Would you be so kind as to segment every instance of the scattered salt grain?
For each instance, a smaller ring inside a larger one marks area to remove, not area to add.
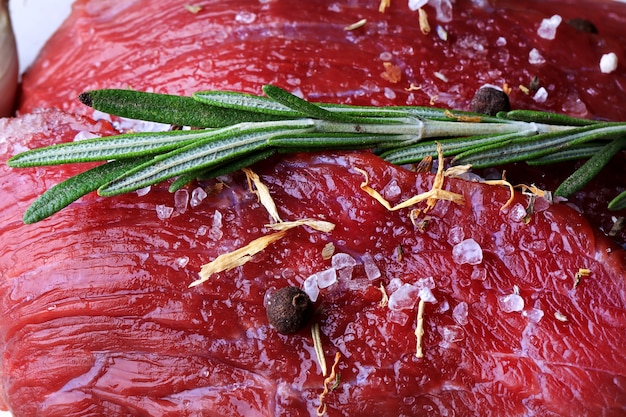
[[[534,101],[538,103],[545,103],[548,97],[548,93],[547,90],[543,87],[542,87],[538,89],[533,98]]]
[[[455,321],[461,325],[466,325],[468,322],[468,312],[469,314],[468,304],[465,302],[461,302],[455,306],[452,312],[453,317]]]
[[[354,266],[357,264],[355,259],[351,256],[345,253],[338,253],[333,255],[331,259],[331,266],[336,269],[339,275],[339,279],[346,280],[351,279]]]
[[[394,278],[392,279],[391,279],[386,289],[387,293],[392,293],[399,289],[403,284],[402,280],[398,278]]]
[[[386,199],[392,199],[400,196],[402,192],[397,180],[393,179],[387,183],[384,187],[382,191],[383,194]]]
[[[245,11],[241,11],[235,16],[235,20],[240,23],[249,24],[253,23],[256,19],[256,17],[257,17],[255,13]]]
[[[451,22],[453,15],[453,8],[450,0],[429,0],[430,5],[436,9],[436,17],[438,21],[443,22]]]
[[[326,288],[336,283],[337,283],[337,273],[336,269],[332,268],[328,268],[313,275],[317,275],[317,283],[319,288],[322,289]]]
[[[408,0],[408,6],[411,11],[415,11],[421,8],[427,4],[429,0]]]
[[[432,292],[430,288],[421,288],[418,293],[418,297],[425,302],[434,303],[438,302],[437,301],[437,300]]]
[[[209,237],[214,240],[220,240],[223,236],[222,225],[223,227],[223,217],[222,213],[218,210],[216,210],[213,216],[213,221],[211,227],[208,232]]]
[[[332,267],[336,269],[340,269],[349,267],[353,267],[357,264],[354,258],[348,254],[344,253],[338,253],[332,256],[331,263]]]
[[[448,311],[450,308],[448,301],[444,300],[437,304],[438,308],[437,308],[436,312],[440,313],[444,313]]]
[[[186,256],[182,256],[184,257],[180,257],[175,260],[175,265],[178,267],[183,268],[188,264],[189,260],[190,259]]]
[[[399,311],[389,310],[387,313],[387,318],[389,321],[403,326],[407,323],[409,318],[408,314],[404,313],[405,312]]]
[[[435,71],[433,75],[437,78],[443,81],[444,82],[448,82],[449,80],[444,74],[438,71]]]
[[[543,318],[544,314],[542,310],[534,308],[531,309],[522,311],[522,316],[526,317],[532,322],[537,323]]]
[[[523,205],[519,203],[516,203],[509,211],[508,215],[509,219],[515,222],[520,222],[527,216],[527,212]]]
[[[88,139],[100,138],[101,136],[92,133],[88,131],[82,130],[77,133],[73,139],[74,142],[80,141]]]
[[[197,187],[192,191],[191,198],[189,203],[192,208],[197,207],[207,196],[207,194],[203,188],[199,187]]]
[[[473,239],[466,239],[454,246],[452,250],[453,261],[458,264],[465,264],[476,265],[481,263],[483,259],[483,254],[482,249],[478,243]]]
[[[418,279],[414,285],[419,289],[434,289],[436,286],[434,280],[432,276],[427,277]]]
[[[561,16],[557,15],[553,15],[553,16],[549,18],[543,19],[537,31],[538,36],[544,39],[551,40],[555,39],[557,28],[561,24],[562,20]]]
[[[158,218],[162,220],[170,218],[174,210],[174,208],[160,204],[156,206],[156,210]]]
[[[453,226],[448,232],[447,240],[450,245],[456,245],[463,241],[463,240],[465,236],[463,228],[460,226]]]
[[[182,214],[186,212],[188,206],[189,198],[189,192],[185,189],[178,189],[174,194],[174,204],[176,211]]]
[[[366,253],[360,258],[363,263],[366,275],[369,280],[375,280],[381,276],[381,273],[373,258],[369,253]]]
[[[303,286],[303,291],[308,295],[312,302],[316,301],[319,295],[319,288],[317,280],[317,275],[314,274],[310,276],[304,281]]]
[[[529,54],[529,58],[528,60],[530,64],[535,65],[540,65],[546,62],[545,59],[537,49],[533,48],[530,52]]]
[[[404,284],[390,295],[388,305],[391,310],[397,311],[414,308],[419,296],[419,288],[411,284]]]
[[[499,37],[496,41],[496,46],[505,46],[507,45],[507,41],[506,38],[503,37]]]
[[[396,98],[396,93],[391,89],[387,87],[385,87],[384,90],[384,96],[388,99],[392,100]]]
[[[393,56],[390,52],[386,51],[382,52],[381,52],[379,56],[380,60],[385,61],[391,61],[393,57]]]
[[[612,52],[605,54],[601,57],[600,64],[600,68],[602,73],[611,73],[617,69],[618,61],[617,55]]]
[[[524,302],[523,298],[519,295],[515,294],[511,294],[507,295],[498,297],[498,304],[501,310],[507,313],[515,312],[519,312],[523,310],[524,306]]]
[[[139,197],[147,195],[150,191],[151,190],[151,186],[146,186],[148,187],[141,188],[137,190],[136,189],[136,193]]]
[[[448,40],[448,34],[446,30],[446,29],[439,25],[437,25],[436,28],[436,32],[438,36],[441,40],[446,41]]]
[[[454,325],[449,325],[447,326],[439,327],[438,330],[442,337],[442,341],[440,342],[440,346],[445,347],[449,347],[451,344],[456,343],[461,341],[465,339],[465,334],[462,328],[458,326]]]
[[[208,226],[204,225],[202,225],[197,229],[196,234],[196,236],[205,236],[209,230]]]

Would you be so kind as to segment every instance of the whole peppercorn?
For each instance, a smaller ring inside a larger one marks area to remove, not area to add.
[[[476,93],[471,103],[471,111],[474,112],[494,116],[499,112],[503,111],[507,112],[511,110],[509,99],[506,93],[499,89],[488,86],[482,86]]]
[[[596,26],[590,21],[586,19],[582,18],[574,18],[567,21],[567,25],[568,24],[580,32],[587,33],[597,34],[598,30]]]
[[[314,315],[314,307],[308,295],[303,291],[296,287],[291,286],[282,288],[271,294],[266,304],[266,309],[267,317],[270,323],[279,333],[286,334],[294,333],[305,327]]]

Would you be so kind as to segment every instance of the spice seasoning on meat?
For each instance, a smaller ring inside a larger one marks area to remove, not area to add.
[[[292,286],[282,288],[271,294],[267,302],[266,311],[268,320],[273,327],[281,334],[290,334],[295,333],[302,329],[309,323],[313,316],[314,312],[314,308],[309,296],[299,288]]]

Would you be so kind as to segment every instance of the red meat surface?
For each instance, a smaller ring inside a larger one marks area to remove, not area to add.
[[[124,87],[176,94],[214,88],[259,92],[261,84],[274,83],[313,99],[364,104],[429,104],[465,108],[479,85],[509,83],[513,106],[554,110],[590,117],[626,119],[625,107],[614,104],[623,94],[623,72],[599,74],[599,56],[613,50],[624,63],[623,5],[608,3],[526,2],[496,2],[494,8],[457,0],[452,23],[438,22],[448,30],[448,40],[420,34],[416,14],[395,3],[382,15],[373,2],[299,2],[297,13],[292,2],[206,3],[196,15],[175,2],[81,1],[25,78],[20,117],[2,120],[0,263],[0,344],[2,353],[0,402],[17,416],[126,415],[166,416],[315,415],[323,380],[308,327],[295,335],[279,335],[267,322],[263,305],[267,292],[288,285],[301,286],[307,277],[332,266],[321,254],[328,242],[356,261],[352,275],[321,291],[314,320],[321,325],[323,352],[330,363],[339,351],[340,384],[325,397],[329,415],[457,415],[620,416],[626,412],[626,256],[571,207],[538,199],[528,223],[522,217],[530,198],[519,193],[510,207],[502,211],[509,189],[447,178],[445,188],[463,195],[464,205],[439,201],[421,229],[411,222],[408,208],[391,213],[359,188],[364,178],[355,168],[367,170],[373,187],[394,204],[432,187],[433,177],[389,165],[369,153],[328,153],[281,156],[252,167],[268,186],[284,221],[312,217],[337,224],[329,234],[298,227],[243,266],[216,275],[200,286],[189,288],[202,264],[268,233],[268,215],[240,172],[212,181],[196,183],[174,197],[165,186],[155,186],[145,195],[132,194],[104,199],[91,194],[38,225],[23,225],[20,218],[30,202],[53,184],[85,168],[74,166],[9,171],[4,163],[9,156],[26,149],[94,134],[109,135],[114,128],[74,100],[83,89]],[[435,302],[425,305],[423,359],[415,357],[417,305],[396,313],[381,304],[381,283],[392,294],[398,282],[413,283],[432,276]],[[540,20],[557,12],[566,19],[583,15],[598,25],[599,35],[581,34],[562,23],[554,41],[536,38]],[[463,239],[473,239],[482,247],[483,260],[475,265],[457,263],[452,250]],[[550,94],[547,102],[538,103],[515,87],[528,84],[536,74]],[[519,291],[524,307],[507,313],[502,301]],[[402,70],[399,82],[380,77],[388,61]],[[527,62],[531,48],[539,48],[548,62],[538,68]],[[378,279],[367,278],[368,253],[382,274]],[[188,196],[201,186],[211,194],[196,205]],[[347,33],[343,26],[367,17],[365,28]],[[591,272],[575,287],[575,274],[582,268]],[[434,28],[436,11],[427,7]],[[498,37],[506,38],[506,45],[495,47]],[[62,109],[30,114],[38,108]],[[412,82],[422,90],[405,91]]]

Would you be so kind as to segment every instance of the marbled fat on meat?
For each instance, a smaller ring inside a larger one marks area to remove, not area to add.
[[[51,185],[84,169],[76,166],[10,170],[4,165],[7,157],[25,149],[84,136],[114,134],[114,127],[75,104],[75,94],[87,88],[128,86],[174,93],[220,88],[257,92],[261,84],[273,82],[313,98],[369,104],[427,104],[437,90],[444,106],[464,107],[480,83],[523,82],[534,72],[523,57],[510,53],[506,66],[484,59],[468,26],[483,21],[485,41],[507,36],[509,46],[535,37],[541,11],[518,10],[512,2],[497,2],[510,11],[504,15],[457,0],[454,21],[448,25],[449,43],[421,35],[404,3],[379,15],[376,4],[308,2],[298,5],[297,23],[291,2],[215,3],[195,14],[168,2],[79,1],[72,16],[25,78],[21,117],[0,120],[3,135],[0,177],[2,224],[0,228],[0,345],[2,353],[0,402],[17,416],[194,416],[315,415],[324,381],[308,328],[294,335],[279,335],[267,322],[263,303],[268,291],[289,285],[301,287],[306,278],[334,266],[321,253],[328,244],[357,261],[349,275],[338,273],[339,281],[319,290],[315,321],[321,324],[322,346],[328,362],[339,352],[340,384],[325,397],[329,415],[621,416],[626,412],[626,255],[569,206],[538,200],[529,221],[522,215],[529,198],[518,193],[507,210],[508,188],[447,178],[445,188],[463,195],[464,205],[440,201],[429,214],[430,220],[415,227],[407,209],[390,212],[359,188],[364,176],[355,168],[367,170],[371,185],[394,204],[432,187],[433,177],[392,166],[365,152],[340,152],[281,156],[253,166],[270,190],[284,221],[312,217],[337,224],[330,234],[298,227],[242,267],[213,276],[205,284],[189,289],[201,265],[266,233],[269,216],[239,172],[211,181],[191,184],[187,195],[196,199],[186,205],[160,184],[145,192],[104,199],[91,194],[38,225],[23,225],[20,218],[29,203]],[[541,109],[562,110],[570,94],[579,94],[587,115],[626,120],[624,108],[587,95],[591,84],[607,94],[619,95],[620,74],[603,83],[592,75],[564,90],[556,88]],[[422,359],[416,357],[417,304],[396,311],[381,305],[381,284],[390,296],[405,283],[429,289],[435,299],[425,305]],[[448,71],[449,85],[429,73],[450,68],[438,51],[422,66],[418,61],[436,47],[466,60],[467,71]],[[469,263],[455,262],[454,248],[472,239],[483,255]],[[387,84],[378,76],[388,59],[403,69],[402,84]],[[560,77],[571,69],[554,66],[541,73],[546,85],[564,86]],[[607,19],[606,33],[623,40],[622,13]],[[370,20],[363,33],[342,31],[358,12]],[[579,62],[590,69],[598,39],[586,37],[593,46],[579,50]],[[515,107],[539,106],[531,98],[515,93]],[[411,81],[423,83],[426,93],[404,91]],[[611,8],[603,2],[587,14],[591,18]],[[575,287],[575,275],[582,267],[591,271]],[[559,2],[564,21],[575,8]],[[160,53],[140,40],[159,39]],[[559,27],[554,42],[569,46]],[[36,107],[64,109],[30,114]],[[549,11],[551,2],[540,2],[536,9]],[[606,40],[622,58],[624,48]],[[174,28],[165,34],[154,22]],[[544,57],[561,53],[545,47]],[[520,31],[501,29],[514,23]],[[367,274],[375,266],[381,276]],[[476,79],[466,76],[475,67]]]

